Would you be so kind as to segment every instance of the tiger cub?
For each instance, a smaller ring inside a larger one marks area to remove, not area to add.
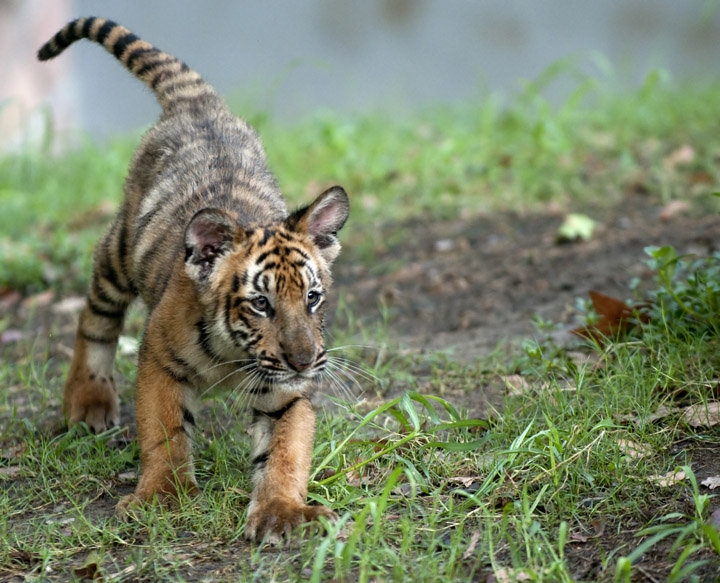
[[[220,382],[243,394],[252,410],[253,486],[245,533],[251,540],[279,540],[298,524],[322,516],[332,520],[337,516],[324,506],[306,504],[315,419],[308,395],[312,383],[321,376],[329,360],[322,336],[327,293],[331,284],[330,268],[341,247],[336,236],[349,215],[349,200],[341,186],[328,189],[307,206],[290,214],[268,167],[262,145],[253,127],[232,115],[215,90],[183,62],[143,41],[127,29],[107,19],[89,17],[70,22],[38,51],[40,61],[54,58],[75,41],[85,38],[99,43],[154,92],[163,110],[160,119],[144,138],[132,160],[119,213],[95,251],[93,275],[86,304],[80,316],[74,353],[64,390],[64,410],[70,424],[84,422],[97,433],[119,423],[119,403],[112,375],[115,350],[127,307],[139,295],[150,311],[138,356],[136,412],[142,471],[135,492],[118,502],[119,513],[157,497],[168,500],[182,491],[197,492],[191,453],[191,437],[195,423],[192,396]]]

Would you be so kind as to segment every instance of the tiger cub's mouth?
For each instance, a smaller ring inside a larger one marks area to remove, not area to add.
[[[319,380],[322,376],[324,367],[320,367],[309,370],[301,371],[288,370],[281,372],[275,371],[269,372],[265,372],[265,380],[270,385],[289,385],[295,388],[299,385],[306,384],[310,382]]]

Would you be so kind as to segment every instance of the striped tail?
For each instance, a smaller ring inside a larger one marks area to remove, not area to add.
[[[164,112],[170,112],[186,104],[205,98],[218,96],[214,89],[184,63],[173,56],[159,50],[141,39],[124,27],[108,19],[92,17],[73,20],[63,28],[38,51],[38,59],[44,61],[56,57],[75,41],[84,38],[92,40],[100,44],[138,78],[153,90]]]

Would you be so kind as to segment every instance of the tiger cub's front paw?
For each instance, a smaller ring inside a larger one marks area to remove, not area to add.
[[[274,498],[266,502],[257,505],[250,511],[245,532],[246,538],[257,542],[264,541],[268,543],[278,545],[282,543],[283,538],[289,537],[293,529],[304,523],[323,517],[333,522],[337,520],[337,515],[327,507],[320,505],[308,505],[281,498]]]
[[[84,375],[77,375],[73,378],[68,380],[65,397],[65,410],[70,426],[84,421],[94,433],[100,433],[111,427],[119,425],[119,399],[112,380],[106,377],[97,377],[89,372]]]
[[[117,504],[115,510],[117,516],[122,520],[128,520],[134,511],[153,503],[172,507],[176,506],[181,495],[180,488],[183,494],[192,496],[200,493],[200,489],[192,477],[187,477],[182,485],[177,482],[176,478],[169,474],[163,477],[152,479],[144,476],[134,493],[124,496]]]

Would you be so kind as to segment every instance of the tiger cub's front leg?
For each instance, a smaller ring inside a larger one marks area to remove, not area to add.
[[[86,304],[80,316],[72,360],[64,388],[64,411],[70,425],[85,421],[91,430],[98,433],[119,424],[119,401],[113,378],[113,368],[117,342],[122,329],[125,312],[134,295],[129,289],[127,280],[118,261],[119,240],[116,234],[119,230],[116,223],[95,250],[95,266]]]
[[[277,544],[299,524],[322,516],[335,521],[336,514],[324,506],[306,504],[306,499],[315,425],[315,416],[309,398],[302,396],[295,398],[278,411],[268,412],[255,411],[251,433],[254,441],[253,452],[253,490],[249,507],[246,534],[249,539],[258,541],[263,540]]]
[[[195,421],[186,401],[186,390],[182,379],[177,377],[177,373],[162,364],[162,354],[157,354],[148,341],[143,343],[139,355],[136,397],[136,413],[138,436],[141,453],[141,475],[134,493],[123,498],[118,505],[119,515],[125,514],[130,507],[150,501],[157,495],[160,500],[175,499],[181,489],[191,494],[198,491],[193,469],[191,434]],[[153,337],[150,333],[145,336]]]

